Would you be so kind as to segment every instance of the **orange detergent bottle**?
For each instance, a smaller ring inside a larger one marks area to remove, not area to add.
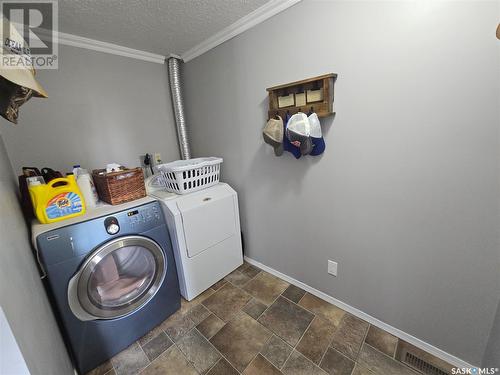
[[[83,196],[78,187],[74,175],[70,174],[65,178],[57,178],[52,180],[47,184],[43,183],[35,178],[28,180],[28,187],[34,210],[36,216],[41,223],[45,224],[59,221],[84,214],[86,210]]]

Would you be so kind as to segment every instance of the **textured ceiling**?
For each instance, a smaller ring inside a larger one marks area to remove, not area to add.
[[[181,54],[266,3],[269,0],[59,0],[59,31],[163,55],[167,55],[171,53]]]

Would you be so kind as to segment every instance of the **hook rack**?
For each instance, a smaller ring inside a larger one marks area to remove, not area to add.
[[[284,118],[287,113],[294,114],[298,112],[303,108],[310,108],[311,112],[317,113],[318,117],[325,117],[335,114],[333,106],[334,100],[334,84],[337,78],[337,74],[332,73],[273,87],[267,88],[269,99],[268,117],[279,115]]]

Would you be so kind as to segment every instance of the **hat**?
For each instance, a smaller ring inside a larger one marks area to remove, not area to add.
[[[276,156],[282,156],[284,148],[283,147],[283,131],[284,133],[283,121],[281,117],[277,115],[278,119],[274,118],[268,120],[263,130],[263,135],[264,141],[273,147]]]
[[[295,146],[299,148],[302,155],[307,155],[312,151],[313,147],[312,141],[310,135],[311,130],[309,121],[307,115],[301,112],[298,112],[291,117],[287,124],[286,129],[286,134],[289,141]]]
[[[0,114],[8,120],[16,124],[17,122],[19,107],[27,101],[33,96],[40,97],[47,97],[47,93],[39,83],[35,80],[35,70],[31,64],[31,56],[24,54],[20,54],[16,51],[25,51],[29,49],[25,41],[9,21],[0,16],[0,29],[2,46],[0,50],[0,76],[1,80],[0,85],[2,86],[4,94],[0,99]],[[3,64],[4,56],[13,55],[17,56],[17,60],[26,61],[25,65],[21,64],[16,68]],[[4,27],[8,25],[9,35],[3,35]],[[15,43],[15,51],[10,46]]]
[[[283,142],[284,150],[289,152],[298,160],[301,156],[300,148],[299,148],[295,146],[289,141],[288,137],[283,137]],[[284,134],[286,130],[286,126],[291,117],[291,116],[287,110],[287,112],[285,117],[284,126]]]
[[[309,155],[315,156],[319,155],[323,153],[326,147],[326,145],[322,135],[321,125],[318,117],[316,113],[311,113],[308,117],[311,129],[310,135],[312,140],[313,148]]]

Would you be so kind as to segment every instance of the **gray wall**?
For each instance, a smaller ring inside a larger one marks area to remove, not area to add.
[[[30,246],[28,233],[17,202],[15,177],[8,159],[2,138],[0,136],[0,205],[2,212],[0,216],[0,302],[24,358],[32,375],[41,375],[54,374],[61,375],[74,373],[51,310],[36,267]]]
[[[113,161],[129,166],[140,166],[139,156],[147,152],[161,152],[164,162],[179,158],[165,65],[66,46],[59,46],[59,69],[54,71],[39,71],[36,76],[49,94],[49,99],[33,99],[21,108],[19,126],[12,126],[2,119],[0,127],[3,133],[8,152],[16,172],[23,166],[52,167],[68,173],[75,163],[91,169],[101,167]]]
[[[185,65],[187,115],[195,154],[224,156],[223,179],[233,185],[239,193],[243,228],[249,256],[469,362],[480,364],[499,300],[499,193],[500,45],[494,34],[499,14],[498,2],[400,1],[304,1]],[[339,73],[336,89],[337,117],[322,121],[328,149],[322,157],[294,159],[289,153],[277,159],[260,134],[266,118],[266,87],[330,72]],[[327,273],[327,259],[339,262],[339,274],[336,279]]]
[[[490,335],[487,347],[483,359],[482,366],[485,367],[492,368],[490,367],[500,368],[500,302],[499,302],[494,323]]]

